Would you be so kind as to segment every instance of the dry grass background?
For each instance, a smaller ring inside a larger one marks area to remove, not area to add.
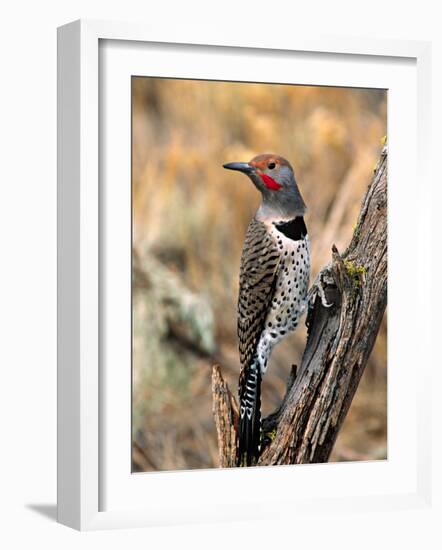
[[[306,218],[312,244],[313,277],[329,259],[333,242],[342,251],[350,239],[363,194],[371,178],[386,130],[386,92],[380,90],[133,78],[133,245],[134,249],[133,465],[135,471],[202,468],[217,466],[216,436],[211,411],[210,364],[220,360],[230,386],[236,389],[239,367],[236,346],[236,305],[240,255],[247,226],[259,203],[258,192],[244,175],[223,171],[223,162],[246,161],[260,152],[274,152],[288,158],[294,167],[298,183],[308,207]],[[386,458],[386,324],[385,319],[370,360],[334,450],[332,461]],[[263,386],[263,413],[270,412],[280,401],[291,363],[299,363],[306,337],[303,328],[276,347]]]

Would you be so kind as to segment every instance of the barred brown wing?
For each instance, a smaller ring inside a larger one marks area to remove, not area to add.
[[[278,269],[280,257],[276,241],[263,223],[253,219],[249,225],[245,240],[241,261],[239,297],[238,302],[238,331],[240,358],[242,369],[242,377],[244,374],[244,370],[250,365],[258,343],[275,290]]]

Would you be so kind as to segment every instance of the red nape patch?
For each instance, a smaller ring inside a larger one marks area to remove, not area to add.
[[[267,188],[271,190],[278,190],[283,186],[279,184],[274,180],[274,179],[267,175],[263,173],[259,174]]]

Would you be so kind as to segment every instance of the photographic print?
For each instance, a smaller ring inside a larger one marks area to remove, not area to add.
[[[132,76],[132,472],[162,471],[327,462],[382,460],[387,458],[387,90],[375,89],[176,79]]]

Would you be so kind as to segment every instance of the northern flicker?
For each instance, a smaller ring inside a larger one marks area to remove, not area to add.
[[[240,417],[239,426],[239,441],[237,459],[238,466],[255,464],[259,456],[261,440],[261,380],[266,371],[273,347],[288,334],[295,330],[307,305],[307,294],[310,271],[310,253],[309,240],[304,219],[306,207],[301,195],[290,163],[282,157],[272,154],[262,154],[255,157],[249,162],[236,162],[225,164],[224,168],[242,172],[249,177],[262,196],[261,204],[249,225],[245,239],[241,260],[237,323],[241,368],[239,380]]]

